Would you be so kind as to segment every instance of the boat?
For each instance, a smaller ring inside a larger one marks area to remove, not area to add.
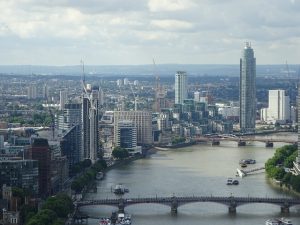
[[[116,225],[130,225],[132,223],[131,220],[131,215],[129,214],[122,213],[118,213],[117,218]]]
[[[268,219],[265,224],[266,225],[280,225],[279,221],[276,219]]]
[[[243,168],[247,167],[247,164],[246,163],[242,163],[239,165]]]
[[[124,194],[129,192],[129,189],[125,188],[122,184],[117,184],[119,185],[116,185],[113,191],[113,193],[117,194],[121,195],[119,194]]]
[[[252,159],[242,159],[242,161],[241,159],[239,163],[242,164],[255,164],[256,162],[256,160]]]
[[[227,181],[227,185],[232,185],[233,183],[233,179],[232,178],[228,178]]]
[[[286,218],[282,217],[283,218],[270,219],[266,221],[265,225],[293,225],[291,221],[292,220],[290,220]]]
[[[102,172],[98,172],[96,175],[96,179],[98,180],[102,180],[104,177],[104,173]]]
[[[232,184],[234,185],[238,185],[239,183],[239,181],[237,180],[233,180]]]
[[[278,219],[280,223],[280,225],[292,225],[292,221],[286,218],[283,217]]]
[[[99,225],[111,225],[111,220],[108,218],[101,218],[99,222]]]

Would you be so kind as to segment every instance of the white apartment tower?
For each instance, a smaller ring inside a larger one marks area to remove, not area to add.
[[[37,97],[37,88],[35,84],[33,84],[29,86],[27,90],[27,95],[28,99],[36,99]]]
[[[186,98],[187,100],[187,76],[186,72],[182,71],[178,71],[175,75],[175,104],[183,104],[183,102]]]
[[[285,90],[269,90],[269,105],[267,113],[267,116],[268,120],[278,121],[282,121],[284,122],[288,120],[290,120],[290,97],[285,94]]]
[[[68,92],[66,91],[60,91],[60,110],[66,109],[65,108],[65,104],[67,103],[68,99]]]

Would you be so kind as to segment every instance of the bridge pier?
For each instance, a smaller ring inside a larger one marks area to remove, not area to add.
[[[289,206],[281,206],[281,213],[289,213]]]
[[[220,141],[216,140],[212,140],[211,146],[212,144],[212,146],[219,145],[220,145]]]
[[[246,146],[246,141],[239,140],[238,142],[238,146]]]
[[[272,148],[274,145],[274,143],[269,141],[268,140],[265,144],[266,147],[268,147]]]
[[[177,215],[178,209],[178,202],[176,198],[177,197],[173,197],[173,200],[171,204],[171,214],[175,215],[176,213]]]
[[[230,203],[228,210],[230,214],[235,214],[236,212],[236,207],[237,207],[236,203],[232,203],[231,205]]]
[[[122,199],[120,199],[118,205],[118,212],[120,213],[124,213],[125,207],[124,200]]]

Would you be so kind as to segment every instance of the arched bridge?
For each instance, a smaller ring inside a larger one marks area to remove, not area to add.
[[[282,212],[289,212],[289,208],[296,205],[300,205],[300,198],[272,198],[250,197],[235,197],[233,196],[227,197],[205,196],[179,197],[174,196],[172,197],[159,197],[137,198],[131,198],[109,199],[91,200],[81,201],[75,202],[75,206],[79,207],[91,205],[105,205],[118,207],[119,212],[124,212],[125,207],[128,206],[138,204],[146,204],[150,203],[167,205],[171,207],[171,213],[177,213],[177,210],[180,206],[191,203],[204,202],[208,202],[219,203],[228,206],[230,213],[235,213],[238,206],[247,204],[256,203],[274,204],[280,206]]]

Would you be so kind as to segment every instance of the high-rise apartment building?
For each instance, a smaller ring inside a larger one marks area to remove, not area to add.
[[[240,132],[255,132],[256,108],[256,58],[254,58],[254,52],[252,48],[250,43],[247,42],[244,48],[242,53],[242,57],[240,60],[240,91],[239,95],[240,99]]]
[[[289,96],[286,95],[285,90],[269,90],[269,106],[270,107],[261,109],[261,118],[263,121],[272,122],[274,125],[277,121],[278,122],[282,124],[285,123],[291,119],[290,104],[290,100]]]
[[[58,127],[59,129],[62,133],[65,132],[71,128],[76,125],[81,124],[82,114],[82,105],[79,103],[67,103],[62,111],[62,113],[58,118]]]
[[[65,104],[65,108],[62,113],[58,118],[58,124],[59,130],[62,135],[61,150],[63,154],[67,157],[70,166],[75,164],[84,159],[82,151],[82,142],[81,144],[82,138],[81,139],[82,131],[82,105],[79,103],[69,103]]]
[[[86,159],[90,159],[93,163],[97,160],[99,148],[99,112],[99,87],[95,86],[90,90],[90,91],[84,94],[82,102],[82,128],[83,136],[82,134],[83,157]]]
[[[118,142],[117,138],[118,126],[120,121],[126,120],[133,121],[134,124],[137,129],[137,144],[140,145],[148,144],[152,144],[152,113],[148,111],[114,111],[114,142],[116,143]]]
[[[35,84],[33,84],[29,86],[27,90],[27,98],[30,99],[36,99],[37,97],[37,88]]]
[[[175,75],[175,104],[183,104],[183,102],[186,98],[187,100],[187,76],[186,72],[182,71],[178,71]]]
[[[63,110],[65,107],[66,102],[67,104],[68,98],[68,92],[66,91],[60,91],[60,110]]]

